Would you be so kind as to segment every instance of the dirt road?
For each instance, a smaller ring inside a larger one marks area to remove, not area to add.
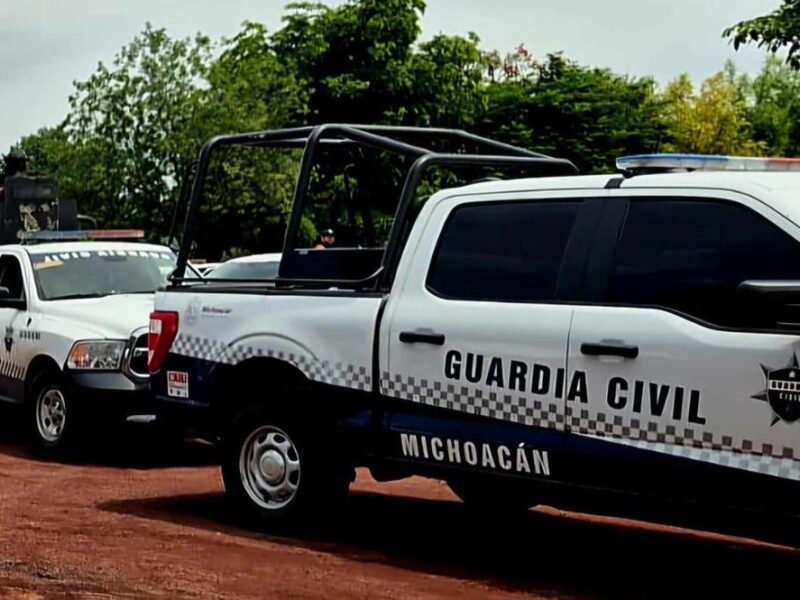
[[[33,458],[10,432],[0,434],[0,596],[24,598],[183,597],[224,598],[429,598],[446,596],[467,598],[671,598],[712,597],[797,598],[800,552],[749,540],[560,512],[550,509],[532,511],[509,527],[490,520],[476,521],[439,482],[417,479],[378,485],[361,472],[342,518],[323,530],[266,534],[241,527],[225,505],[212,449],[204,446],[148,447],[146,439],[134,438],[100,450],[84,464],[54,464]]]

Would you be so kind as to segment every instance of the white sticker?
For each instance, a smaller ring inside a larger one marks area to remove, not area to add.
[[[189,397],[188,388],[188,373],[186,372],[167,371],[168,395],[172,397],[187,398]]]

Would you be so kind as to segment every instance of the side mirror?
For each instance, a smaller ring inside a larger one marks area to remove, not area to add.
[[[742,311],[743,322],[754,327],[763,327],[790,330],[800,330],[800,280],[775,281],[763,280],[748,280],[739,285],[737,291],[738,308]]]
[[[0,286],[0,301],[5,300],[10,298],[10,292],[9,288],[4,286]]]

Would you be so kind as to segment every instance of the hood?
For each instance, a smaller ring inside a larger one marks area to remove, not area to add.
[[[120,294],[97,298],[43,301],[42,306],[43,311],[48,317],[65,319],[94,331],[101,338],[128,339],[135,329],[147,327],[149,323],[149,316],[153,309],[154,294]]]

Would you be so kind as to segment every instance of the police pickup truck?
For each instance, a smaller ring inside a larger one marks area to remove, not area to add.
[[[133,241],[145,235],[140,231],[102,230],[98,231],[45,231],[23,234],[22,244],[0,246],[0,334],[4,335],[0,349],[0,399],[25,405],[32,437],[41,448],[56,451],[70,445],[91,426],[107,427],[110,419],[137,418],[150,421],[154,417],[149,400],[149,375],[147,369],[147,324],[155,290],[164,284],[177,259],[168,247]]]
[[[440,153],[399,138],[408,131],[344,125],[212,139],[202,152],[176,275],[184,268],[209,154],[226,145],[301,140],[306,149],[278,278],[267,283],[216,280],[189,287],[178,275],[157,297],[150,323],[150,367],[153,389],[162,408],[222,445],[224,483],[229,497],[250,514],[272,520],[288,519],[325,506],[347,489],[355,466],[368,466],[379,481],[417,474],[443,479],[465,502],[497,509],[524,508],[544,502],[569,504],[584,491],[763,508],[788,514],[797,513],[800,483],[800,161],[671,155],[620,158],[621,175],[575,176],[569,163],[486,141],[482,153]],[[314,250],[300,247],[298,233],[313,155],[328,138],[402,151],[412,159],[388,243],[378,248]],[[420,203],[414,192],[425,168],[466,165],[524,168],[539,176],[481,182],[442,190]]]

